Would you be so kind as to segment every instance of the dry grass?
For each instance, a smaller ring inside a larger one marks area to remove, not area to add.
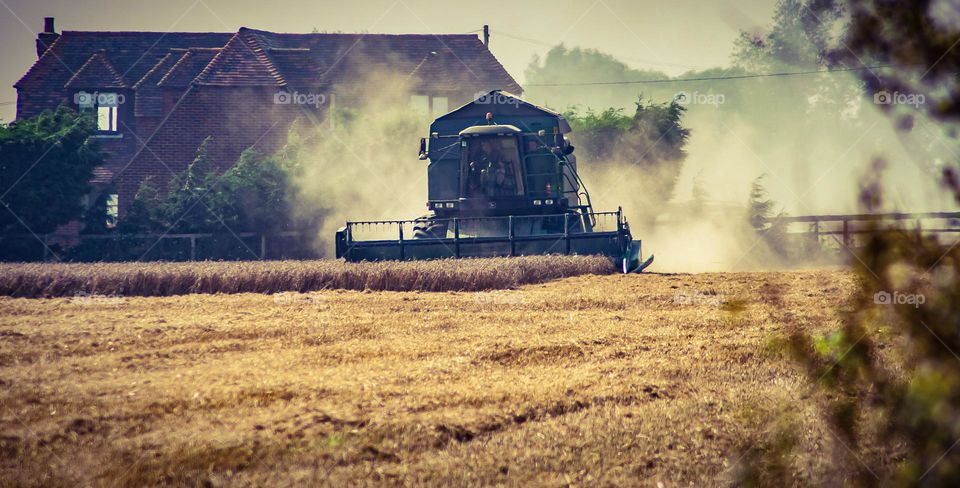
[[[398,262],[350,263],[329,260],[307,261],[164,263],[33,264],[0,264],[0,295],[20,297],[53,297],[83,295],[166,296],[199,293],[275,293],[287,291],[305,292],[330,289],[412,291],[474,291],[506,288],[584,274],[607,274],[616,271],[608,258],[595,256],[531,256],[533,257]]]
[[[508,291],[435,293],[331,291],[307,293],[212,295],[104,300],[0,298],[0,485],[95,485],[357,485],[364,480],[387,485],[656,485],[720,485],[733,483],[740,445],[763,439],[763,420],[781,409],[791,409],[808,456],[796,460],[809,474],[824,469],[817,460],[840,448],[797,398],[808,391],[804,378],[783,359],[777,338],[794,328],[816,331],[837,327],[837,309],[855,288],[850,275],[833,270],[784,273],[582,276]]]

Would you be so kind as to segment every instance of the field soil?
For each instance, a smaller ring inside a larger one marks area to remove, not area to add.
[[[840,270],[786,272],[580,276],[508,290],[480,292],[369,292],[343,290],[305,293],[189,295],[169,297],[86,296],[40,299],[0,297],[0,485],[78,486],[359,484],[457,485],[472,484],[543,485],[727,485],[735,483],[745,451],[767,438],[769,417],[790,410],[808,455],[791,460],[810,474],[822,469],[817,461],[839,448],[813,412],[799,406],[811,387],[784,355],[783,337],[797,328],[814,333],[838,329],[840,312],[856,288],[853,276]]]

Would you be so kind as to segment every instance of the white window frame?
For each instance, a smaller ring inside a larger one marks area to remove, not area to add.
[[[101,106],[97,105],[97,123],[98,131],[102,133],[109,133],[113,134],[119,132],[118,121],[118,106]]]

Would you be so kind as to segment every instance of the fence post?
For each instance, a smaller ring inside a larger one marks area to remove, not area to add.
[[[196,259],[196,239],[195,235],[191,235],[189,239],[190,239],[190,261],[195,261]]]
[[[514,224],[514,220],[512,215],[508,217],[508,224],[509,228],[508,231],[508,235],[510,243],[510,257],[515,256]]]
[[[266,258],[267,242],[265,233],[261,233],[260,238],[260,258],[261,260],[265,260]]]
[[[398,222],[399,232],[399,240],[400,260],[404,260],[405,258],[404,240],[403,229],[403,221]]]
[[[849,248],[850,244],[849,222],[847,219],[843,219],[842,223],[842,233],[843,243],[844,247]]]

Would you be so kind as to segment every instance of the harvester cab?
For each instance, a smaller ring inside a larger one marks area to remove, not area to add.
[[[429,137],[420,140],[420,160],[428,160],[428,213],[414,220],[351,222],[337,232],[337,255],[350,261],[392,259],[427,259],[449,257],[507,256],[539,254],[601,254],[610,257],[624,273],[641,271],[652,263],[653,256],[640,262],[640,241],[634,241],[620,209],[615,212],[594,212],[587,190],[578,174],[574,148],[564,136],[572,130],[562,115],[526,102],[506,92],[492,91],[433,121]]]

